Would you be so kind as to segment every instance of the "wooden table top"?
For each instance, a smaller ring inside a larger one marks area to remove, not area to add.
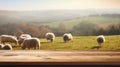
[[[0,65],[5,65],[3,64],[12,65],[10,64],[19,65],[85,65],[83,64],[88,65],[86,64],[91,65],[106,65],[104,64],[111,65],[120,65],[120,51],[94,51],[95,50],[91,51],[56,51],[40,50],[15,50],[11,51],[7,50],[0,50]]]

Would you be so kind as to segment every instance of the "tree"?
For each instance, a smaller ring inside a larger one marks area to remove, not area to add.
[[[91,23],[84,21],[82,22],[77,25],[76,25],[72,28],[72,32],[76,35],[94,35],[96,30],[100,28],[97,24],[95,24]]]
[[[105,30],[107,35],[115,35],[120,34],[119,29],[120,31],[119,24],[111,24],[107,26]]]
[[[14,32],[14,36],[18,37],[17,38],[22,34],[24,34],[24,32],[22,30],[18,29]]]
[[[52,28],[52,30],[57,36],[61,36],[65,33],[69,31],[67,30],[65,25],[63,23],[59,23],[58,27],[56,28]]]
[[[40,37],[43,38],[44,38],[46,33],[49,32],[51,32],[51,30],[45,27],[41,27],[40,30]]]

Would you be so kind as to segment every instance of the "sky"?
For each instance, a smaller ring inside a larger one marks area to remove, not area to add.
[[[119,10],[120,6],[120,0],[0,0],[0,10],[16,10],[20,11],[31,10],[42,10],[57,9],[105,9],[103,8],[107,9],[114,8],[118,8]]]

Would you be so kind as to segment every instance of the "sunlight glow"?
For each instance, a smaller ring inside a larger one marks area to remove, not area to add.
[[[96,9],[111,8],[120,8],[120,0],[0,0],[0,10],[36,10],[51,9]]]

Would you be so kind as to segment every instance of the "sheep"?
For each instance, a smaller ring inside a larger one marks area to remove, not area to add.
[[[0,50],[2,50],[4,46],[3,44],[0,44]]]
[[[20,35],[20,36],[18,40],[18,43],[21,44],[23,43],[24,39],[29,38],[31,38],[31,35],[27,34],[24,34]]]
[[[63,35],[63,39],[65,43],[68,41],[73,39],[72,34],[70,33],[66,33]]]
[[[55,38],[55,34],[50,32],[49,32],[45,34],[45,37],[46,39],[51,41],[52,42],[53,42]]]
[[[22,47],[21,47],[23,50],[27,48],[30,49],[31,48],[38,49],[36,48],[40,49],[40,40],[38,38],[32,37],[34,38],[26,38],[23,42]]]
[[[102,43],[106,42],[105,41],[105,37],[103,35],[99,35],[97,38],[97,41],[100,48],[102,45]]]
[[[2,49],[5,50],[12,50],[12,46],[9,44],[5,44]]]
[[[24,38],[25,37],[26,38],[27,36],[27,38],[32,36],[28,34],[23,34],[19,36]]]
[[[17,44],[18,42],[17,38],[15,36],[7,35],[1,35],[0,39],[1,43],[6,44],[4,43],[8,43],[6,42]]]

